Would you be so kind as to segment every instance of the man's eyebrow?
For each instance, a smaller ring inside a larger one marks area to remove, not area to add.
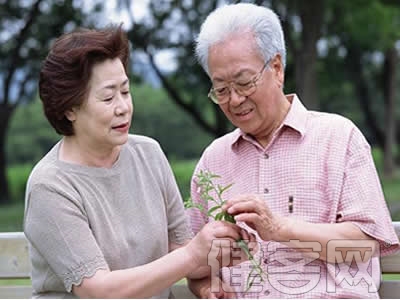
[[[248,68],[242,68],[244,69],[240,69],[237,73],[233,75],[234,80],[235,79],[239,78],[245,73],[251,72],[252,70]],[[214,79],[215,82],[224,82],[226,81],[222,79],[217,77],[217,78]]]

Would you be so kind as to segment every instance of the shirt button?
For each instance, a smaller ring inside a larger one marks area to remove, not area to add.
[[[266,153],[264,153],[264,158],[267,159],[269,158],[269,155]]]
[[[267,194],[269,193],[269,189],[268,188],[264,188],[264,193]]]

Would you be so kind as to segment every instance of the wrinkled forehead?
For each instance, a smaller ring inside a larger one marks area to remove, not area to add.
[[[226,80],[227,77],[237,77],[241,75],[239,74],[247,71],[245,70],[251,71],[255,69],[261,68],[264,61],[256,46],[254,38],[250,33],[246,35],[233,35],[226,39],[220,42],[215,44],[209,49],[208,64],[210,79],[214,81]]]

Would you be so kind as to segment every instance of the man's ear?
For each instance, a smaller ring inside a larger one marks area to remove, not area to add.
[[[270,66],[274,73],[275,77],[281,86],[283,86],[284,80],[284,68],[281,55],[280,54],[276,54],[276,55],[272,60],[270,64]]]
[[[65,112],[65,116],[68,120],[72,122],[76,120],[76,109],[74,108],[72,108],[70,109]]]

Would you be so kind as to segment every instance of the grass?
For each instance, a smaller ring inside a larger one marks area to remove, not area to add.
[[[8,169],[8,176],[10,183],[10,188],[14,202],[10,205],[4,206],[0,206],[0,231],[22,231],[24,206],[23,202],[25,187],[25,183],[32,166],[28,165],[20,165]],[[183,198],[185,201],[190,195],[190,183],[191,177],[197,162],[197,160],[190,160],[184,161],[174,160],[170,162]],[[391,179],[380,176],[386,200],[390,204],[399,202],[400,207],[400,169],[394,178]],[[381,152],[374,150],[374,158],[379,171],[380,168]],[[400,221],[400,212],[396,213],[392,213],[393,220]]]
[[[386,280],[394,280],[399,281],[400,279],[400,274],[383,274],[383,279]]]
[[[15,203],[17,204],[13,204],[5,206],[0,206],[0,232],[10,232],[21,231],[23,230],[22,223],[23,225],[24,203]]]
[[[15,166],[7,168],[7,177],[9,182],[9,186],[11,197],[15,202],[20,201],[24,199],[26,183],[33,166],[30,164],[22,164],[20,165]]]
[[[383,179],[381,176],[382,180],[382,184],[385,196],[386,201],[389,202],[400,202],[400,173],[397,173],[395,177],[388,179]]]
[[[31,284],[31,280],[29,279],[1,279],[0,282],[0,286],[30,286]]]

